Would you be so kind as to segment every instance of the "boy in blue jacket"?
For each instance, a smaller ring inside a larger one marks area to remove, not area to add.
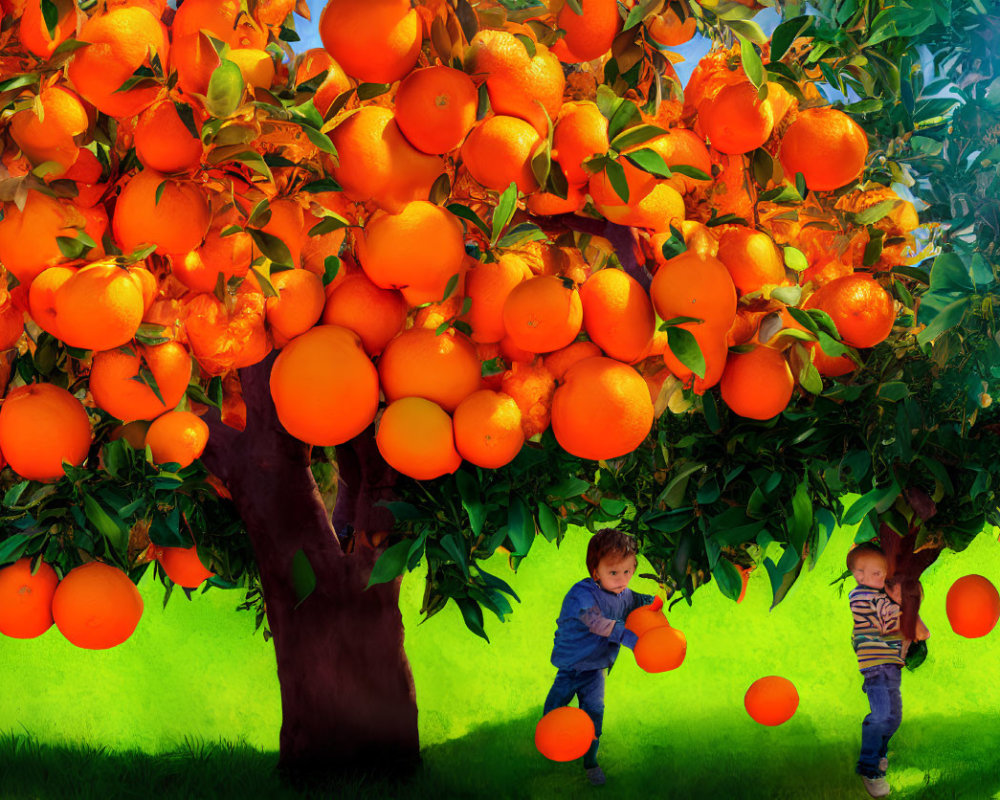
[[[652,603],[653,597],[631,591],[628,585],[637,568],[637,548],[634,538],[620,531],[605,528],[594,534],[588,545],[586,564],[590,577],[573,585],[564,599],[558,620],[551,660],[558,670],[554,683],[545,701],[544,713],[569,704],[576,695],[580,707],[592,718],[596,736],[584,759],[584,767],[591,784],[605,784],[605,776],[597,761],[604,706],[605,671],[613,665],[621,644],[634,649],[638,636],[625,628],[625,619],[633,609]]]

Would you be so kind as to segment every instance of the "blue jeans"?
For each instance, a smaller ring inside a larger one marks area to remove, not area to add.
[[[597,765],[597,755],[604,711],[605,675],[604,670],[579,671],[568,669],[559,669],[553,685],[548,694],[544,706],[544,715],[557,708],[568,705],[575,695],[578,699],[579,707],[591,717],[595,730],[595,739],[584,757],[584,767],[589,768]]]
[[[862,743],[856,771],[865,777],[881,777],[885,774],[879,770],[878,763],[882,757],[886,757],[889,740],[900,726],[902,713],[902,707],[900,687],[901,681],[901,668],[893,665],[879,665],[861,671],[864,678],[863,691],[867,694],[871,710],[862,723]]]

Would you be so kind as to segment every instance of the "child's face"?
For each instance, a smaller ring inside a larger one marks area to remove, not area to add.
[[[858,557],[852,570],[853,575],[858,584],[877,589],[884,589],[887,566],[884,558],[875,553],[867,553]]]
[[[612,554],[602,558],[592,576],[604,590],[619,594],[625,590],[635,572],[637,561],[635,556],[620,557]]]

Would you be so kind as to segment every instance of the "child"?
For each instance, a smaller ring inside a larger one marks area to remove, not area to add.
[[[929,638],[930,634],[922,619],[918,616],[916,622],[915,640],[904,638],[901,653],[902,658],[911,669],[917,668],[910,663],[908,656],[910,646],[914,641],[921,642]],[[894,602],[902,608],[903,604],[902,597],[902,583],[898,577],[891,576],[885,579],[885,592]],[[920,602],[923,598],[922,586],[918,584]]]
[[[580,706],[594,720],[595,738],[584,758],[585,773],[593,785],[605,784],[605,775],[596,760],[604,708],[605,670],[613,665],[622,643],[633,649],[638,638],[633,632],[625,629],[624,620],[633,609],[653,602],[653,597],[631,591],[628,585],[637,567],[637,551],[635,539],[618,530],[605,529],[597,532],[588,543],[586,563],[590,577],[574,584],[564,599],[558,621],[551,661],[559,670],[545,702],[544,713],[569,704],[575,694]]]

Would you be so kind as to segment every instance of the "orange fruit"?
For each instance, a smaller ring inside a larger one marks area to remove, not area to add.
[[[113,416],[127,423],[136,420],[150,420],[175,407],[182,399],[189,385],[192,369],[191,357],[183,345],[174,340],[157,345],[134,345],[130,354],[122,348],[100,352],[94,355],[89,380],[89,387],[95,403]],[[151,387],[137,379],[142,366],[151,372],[163,401],[159,399]]]
[[[444,154],[460,146],[476,120],[478,97],[475,85],[466,73],[446,66],[436,65],[412,71],[400,84],[395,99],[395,118],[398,126],[409,142],[420,151],[431,154]]]
[[[553,216],[559,214],[574,213],[582,209],[586,201],[585,193],[580,186],[570,185],[567,189],[567,198],[561,198],[554,193],[542,192],[536,192],[528,196],[526,206],[530,214],[538,216]]]
[[[29,312],[33,320],[45,331],[59,338],[58,327],[56,320],[55,298],[60,287],[77,272],[77,267],[55,266],[46,269],[31,283],[29,291]]]
[[[154,51],[163,66],[168,64],[169,47],[167,29],[147,8],[131,6],[114,8],[89,18],[83,25],[76,37],[79,41],[90,43],[90,46],[76,50],[69,61],[68,76],[74,87],[85,100],[107,115],[122,118],[134,116],[153,103],[160,92],[160,87],[137,87],[124,91],[118,91],[124,83],[131,78],[139,67],[150,67],[150,53]]]
[[[429,328],[412,328],[402,332],[387,344],[379,360],[378,369],[383,391],[390,402],[405,396],[420,396],[432,401],[448,412],[452,412],[464,398],[479,388],[481,369],[474,344],[463,334],[451,329],[439,335]]]
[[[47,162],[53,162],[59,167],[47,171],[45,177],[49,179],[62,177],[78,157],[79,149],[77,142],[90,127],[90,121],[86,110],[76,94],[60,86],[51,86],[41,90],[36,99],[36,106],[40,106],[41,114],[36,113],[36,107],[26,108],[14,114],[10,119],[9,126],[10,136],[34,166]]]
[[[222,236],[222,232],[227,226],[212,225],[209,229],[202,244],[189,252],[182,258],[174,258],[170,273],[190,289],[196,292],[213,292],[217,284],[219,273],[223,274],[223,280],[226,284],[232,277],[242,277],[247,275],[253,255],[252,239],[248,233],[241,231]]]
[[[185,172],[197,168],[201,162],[203,147],[200,139],[194,136],[182,121],[173,101],[166,99],[152,105],[141,114],[135,127],[134,142],[137,157],[145,168],[164,173]],[[196,115],[194,124],[199,127]]]
[[[55,27],[54,36],[50,34],[41,11],[41,0],[28,0],[23,5],[20,18],[19,37],[23,46],[34,55],[42,59],[48,59],[59,45],[76,32],[76,8],[73,0],[54,0],[57,13],[57,22]]]
[[[240,0],[184,0],[178,7],[171,26],[171,31],[175,44],[180,39],[191,36],[197,37],[200,31],[205,31],[215,38],[228,44],[235,49],[248,47],[259,48],[266,46],[268,35],[259,28],[249,15],[242,13]]]
[[[785,356],[780,352],[767,346],[758,346],[746,353],[730,353],[720,384],[721,396],[728,407],[735,413],[744,417],[760,420],[770,419],[785,409],[790,401],[794,387],[794,379]]]
[[[759,290],[766,285],[775,285],[784,283],[786,279],[783,259],[774,242],[768,234],[745,227],[736,227],[726,232],[719,240],[718,259],[724,263],[732,278],[738,293],[742,295]]]
[[[397,213],[376,214],[369,220],[357,242],[357,255],[362,268],[374,284],[384,289],[406,289],[405,294],[417,304],[441,299],[449,280],[461,271],[465,256],[462,228],[456,217],[447,210],[426,201],[414,201],[407,204]]]
[[[14,203],[5,203],[3,207],[3,218],[0,222],[0,260],[22,285],[29,285],[35,277],[48,267],[65,260],[56,241],[57,237],[75,238],[78,227],[82,228],[84,222],[78,208],[68,201],[61,201],[35,190],[29,190],[23,210],[19,210]]]
[[[347,197],[358,202],[371,201],[391,212],[395,212],[412,200],[426,200],[433,184],[444,169],[440,157],[420,152],[406,140],[395,121],[392,110],[376,106],[365,106],[346,116],[329,134],[338,154],[338,164],[331,169],[331,175],[341,186]]]
[[[273,364],[270,379],[270,389],[279,420],[285,429],[293,436],[314,445],[329,446],[343,443],[363,432],[374,420],[379,398],[378,374],[356,334],[348,329],[333,325],[323,325],[311,329],[293,340],[283,348]]]
[[[624,159],[620,159],[619,163],[623,167],[627,189],[628,201],[621,197],[604,170],[592,175],[588,183],[588,191],[598,211],[609,220],[616,223],[626,217],[633,206],[638,204],[656,185],[657,179],[652,175],[639,169]]]
[[[115,427],[109,434],[109,441],[114,441],[120,439],[124,439],[130,447],[136,450],[144,450],[145,446],[145,435],[150,423],[144,420],[139,420]]]
[[[337,325],[353,331],[359,336],[366,352],[370,357],[379,355],[392,338],[403,329],[408,311],[408,307],[400,292],[390,289],[383,289],[377,286],[363,273],[356,273],[348,276],[328,294],[322,316],[322,324]]]
[[[522,428],[521,411],[513,398],[500,392],[483,389],[474,392],[463,399],[454,412],[454,428],[456,447],[462,458],[480,467],[495,469],[507,464],[515,458],[520,451],[525,439]]]
[[[295,84],[299,85],[325,72],[326,77],[317,88],[313,97],[314,104],[321,115],[325,118],[334,101],[343,93],[352,89],[353,84],[340,65],[322,48],[314,48],[304,52],[295,74]]]
[[[556,120],[553,135],[552,158],[558,162],[569,184],[581,186],[589,181],[591,175],[582,166],[583,162],[595,155],[602,155],[607,152],[609,146],[608,131],[608,121],[600,111],[595,103],[588,101],[566,102],[560,110]]]
[[[561,447],[576,457],[594,460],[614,458],[631,452],[639,446],[651,430],[654,413],[646,383],[635,369],[618,361],[603,357],[580,360],[566,371],[563,384],[556,389],[552,403],[552,430]]]
[[[605,268],[591,275],[581,287],[580,294],[583,310],[583,325],[590,339],[612,358],[629,363],[636,361],[645,354],[653,337],[655,324],[655,315],[649,296],[640,284],[623,270]]]
[[[484,78],[491,107],[496,114],[516,117],[528,121],[541,135],[547,135],[549,120],[555,120],[563,101],[565,79],[562,65],[556,55],[540,42],[535,45],[535,56],[530,58],[526,46],[509,31],[481,30],[472,38],[466,59],[466,71],[478,81]]]
[[[461,158],[473,179],[486,188],[502,193],[511,183],[515,183],[520,193],[529,194],[540,188],[531,168],[531,158],[542,141],[537,131],[528,123],[514,116],[494,115],[476,124],[468,135],[461,149]]]
[[[703,324],[722,332],[728,330],[735,316],[737,299],[735,286],[725,265],[717,258],[701,256],[691,251],[687,251],[663,263],[655,273],[650,288],[650,295],[657,314],[665,321],[680,317],[690,317],[703,320]]]
[[[142,321],[144,310],[143,290],[140,279],[125,269],[107,263],[95,263],[84,267],[71,276],[60,286],[55,296],[56,324],[61,340],[73,347],[92,350],[107,350],[121,346],[133,338]]]
[[[660,627],[670,627],[665,614],[662,610],[663,602],[662,598],[657,597],[648,605],[641,606],[630,612],[625,621],[625,627],[640,637],[649,630]]]
[[[274,60],[266,50],[258,48],[233,48],[227,53],[226,58],[237,65],[247,87],[252,90],[258,88],[269,89],[274,81],[276,73]]]
[[[817,343],[807,343],[806,345],[810,352],[811,359],[821,376],[834,377],[845,375],[854,371],[857,367],[856,363],[846,355],[832,356],[827,355]]]
[[[594,724],[590,716],[580,708],[564,706],[552,710],[537,723],[535,731],[535,746],[544,757],[559,762],[573,761],[585,755],[596,737]]]
[[[420,480],[430,480],[456,471],[463,460],[456,449],[451,417],[436,403],[421,397],[404,397],[390,403],[381,417],[376,436],[376,444],[382,456],[390,467],[405,475]]]
[[[87,649],[107,649],[121,644],[131,636],[142,617],[143,601],[136,587],[123,571],[100,562],[94,561],[72,569],[57,586],[53,599],[52,611],[55,624],[66,639],[76,646]]]
[[[516,346],[535,353],[545,353],[560,349],[570,344],[576,337],[582,327],[583,307],[578,290],[572,282],[555,276],[539,275],[522,282],[512,289],[505,300],[503,308],[503,320],[505,329]]]
[[[970,574],[957,579],[948,590],[946,597],[946,614],[953,631],[959,635],[968,638],[977,638],[990,634],[1000,617],[1000,596],[994,584],[986,577],[976,574]]]
[[[620,205],[614,202],[618,195],[607,196],[600,201],[595,197],[595,206],[608,220],[617,224],[643,228],[654,231],[665,231],[680,224],[684,220],[685,204],[680,194],[669,180],[656,180],[649,191],[639,196],[630,198],[630,203]]]
[[[645,671],[651,673],[658,673],[673,670],[682,664],[686,655],[686,637],[682,632],[667,625],[654,628],[643,634],[634,647],[634,654],[637,664]]]
[[[593,341],[577,341],[559,350],[551,352],[544,357],[543,363],[555,380],[561,382],[570,366],[583,359],[603,355],[601,349]]]
[[[59,580],[55,571],[47,562],[40,562],[38,570],[33,576],[31,570],[31,558],[25,557],[7,566],[0,568],[0,634],[13,638],[30,639],[39,636],[50,628],[53,623],[52,610],[52,600]]]
[[[175,547],[160,547],[157,559],[167,576],[176,584],[184,588],[193,589],[197,588],[206,580],[213,576],[213,572],[205,567],[198,556],[197,547],[193,546],[189,548]]]
[[[787,178],[793,181],[797,172],[801,172],[809,189],[816,191],[825,191],[837,189],[850,183],[862,173],[869,149],[866,133],[851,117],[841,111],[830,108],[814,108],[802,111],[786,130],[782,138],[779,156]]]
[[[784,723],[794,715],[799,703],[799,696],[793,683],[786,678],[779,676],[766,676],[753,682],[745,694],[744,702],[747,712],[754,720],[763,725],[776,726]]]
[[[581,11],[579,15],[567,2],[557,16],[555,24],[566,32],[552,47],[552,51],[561,61],[571,63],[590,61],[600,57],[609,51],[615,38],[622,28],[622,19],[619,14],[617,0],[581,0]]]
[[[773,106],[758,99],[757,90],[749,81],[723,87],[714,98],[705,102],[699,109],[699,117],[701,125],[714,149],[727,154],[743,154],[762,146],[770,137],[774,123]]]
[[[521,412],[521,428],[526,439],[542,433],[550,426],[552,400],[555,389],[555,378],[543,364],[513,360],[510,369],[503,373],[500,383],[500,390],[514,400]]]
[[[629,149],[629,152],[645,148],[652,150],[661,156],[668,167],[684,165],[698,169],[710,176],[712,167],[711,158],[703,138],[698,136],[695,132],[685,128],[672,128],[662,135]],[[708,180],[699,180],[677,173],[669,179],[670,184],[680,192],[688,192],[708,185]]]
[[[692,16],[688,16],[682,21],[674,9],[668,7],[660,14],[653,15],[645,22],[649,36],[657,43],[669,47],[676,47],[689,41],[697,31],[696,19]]]
[[[303,269],[292,269],[271,274],[271,283],[279,293],[278,297],[267,297],[265,309],[266,319],[277,339],[288,340],[303,333],[317,323],[322,315],[326,299],[322,280],[313,273]]]
[[[182,257],[202,243],[208,232],[211,220],[210,209],[203,190],[196,184],[168,178],[152,170],[147,169],[134,174],[123,187],[116,204],[112,224],[115,238],[125,253],[129,253],[144,245],[155,244],[161,254]],[[158,203],[156,199],[158,188],[165,183]]]
[[[422,42],[422,26],[419,15],[411,6],[409,0],[371,0],[362,4],[352,0],[327,0],[319,19],[319,34],[326,50],[348,75],[361,81],[376,83],[394,83],[408,74],[417,62]]]
[[[476,342],[486,343],[499,342],[506,334],[503,319],[503,306],[512,289],[533,276],[525,260],[513,253],[502,253],[496,261],[478,263],[466,274],[465,291],[472,304],[464,319],[472,328],[471,338]]]
[[[872,347],[886,339],[891,331],[895,320],[895,303],[887,291],[876,281],[867,274],[856,273],[837,278],[822,286],[808,298],[805,307],[821,309],[830,315],[845,344],[858,348]]]
[[[4,351],[12,348],[19,342],[24,331],[24,312],[21,307],[15,303],[7,292],[3,290],[0,294],[1,299],[0,304],[0,351]]]
[[[188,411],[168,411],[153,420],[146,432],[145,443],[151,450],[153,462],[157,464],[177,463],[182,468],[187,467],[201,456],[208,441],[209,431],[207,424],[197,415]]]
[[[272,350],[272,344],[265,326],[265,298],[261,292],[245,282],[237,292],[234,305],[230,308],[211,294],[197,294],[185,303],[182,314],[184,329],[192,354],[204,371],[211,375],[220,375],[232,369],[251,365],[259,362]]]
[[[74,200],[75,204],[81,208],[91,208],[101,201],[107,187],[106,183],[101,182],[103,175],[103,168],[95,154],[85,148],[79,148],[76,159],[72,165],[62,176],[65,180],[75,181],[78,193]]]
[[[23,478],[45,482],[60,479],[64,474],[62,463],[66,461],[75,466],[81,466],[86,459],[92,440],[91,425],[86,411],[80,401],[66,390],[51,384],[30,384],[9,390],[0,407],[0,451],[11,469]]]

